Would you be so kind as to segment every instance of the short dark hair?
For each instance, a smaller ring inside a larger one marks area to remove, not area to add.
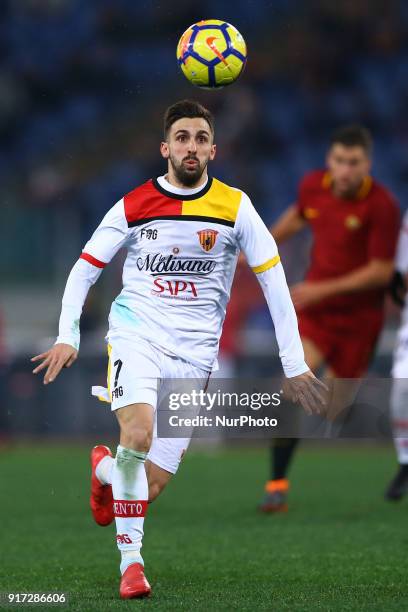
[[[211,133],[214,134],[214,118],[211,112],[198,102],[197,101],[185,99],[177,102],[166,109],[164,117],[164,138],[166,139],[169,131],[173,123],[182,118],[202,118],[206,120],[209,126]]]
[[[351,147],[358,146],[362,147],[369,156],[371,155],[373,147],[373,139],[369,130],[363,126],[358,124],[350,124],[348,125],[342,126],[334,132],[331,138],[330,145],[341,144],[347,147]]]

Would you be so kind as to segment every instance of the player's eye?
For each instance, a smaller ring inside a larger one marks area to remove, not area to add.
[[[185,142],[187,138],[186,135],[185,135],[182,134],[177,137],[177,140],[181,142]]]
[[[198,139],[199,142],[202,143],[206,143],[208,140],[206,136],[199,136]]]

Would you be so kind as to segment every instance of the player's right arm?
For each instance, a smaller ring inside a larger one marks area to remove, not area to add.
[[[299,401],[307,413],[320,412],[325,404],[324,392],[326,388],[324,384],[315,377],[304,360],[304,353],[299,333],[296,315],[291,298],[275,241],[254,208],[247,195],[243,193],[235,226],[235,232],[239,247],[244,253],[251,268],[256,275],[265,296],[275,328],[275,333],[279,349],[279,355],[286,378],[284,386],[285,395],[294,401]]]
[[[45,369],[44,385],[54,380],[63,367],[70,367],[77,357],[80,340],[80,332],[79,323],[84,303],[90,288],[100,276],[102,270],[125,243],[128,235],[128,226],[125,214],[123,199],[110,209],[96,230],[69,274],[62,300],[62,306],[59,324],[59,333],[55,344],[47,351],[32,358],[31,362],[41,362],[33,371],[34,375]]]
[[[298,204],[293,204],[288,207],[275,223],[275,224],[271,226],[270,231],[277,244],[280,244],[294,235],[305,227],[306,221],[300,212]]]

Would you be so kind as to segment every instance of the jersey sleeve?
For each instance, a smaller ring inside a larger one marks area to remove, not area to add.
[[[243,251],[251,268],[256,274],[263,291],[274,324],[275,332],[279,348],[279,354],[286,377],[298,376],[309,369],[304,360],[304,353],[298,330],[297,319],[287,284],[275,241],[253,206],[247,195],[243,195],[236,223],[236,233],[239,246]]]
[[[238,245],[245,255],[249,265],[255,273],[260,273],[276,265],[280,260],[276,243],[270,232],[263,222],[247,195],[243,193],[235,225],[235,232]]]
[[[298,329],[298,324],[296,315],[287,284],[282,264],[280,262],[278,265],[256,275],[263,290],[274,325],[276,337],[279,349],[279,355],[285,375],[288,378],[300,375],[308,371],[310,367],[305,363],[303,347]]]
[[[406,211],[403,220],[400,232],[398,241],[396,257],[395,262],[395,268],[404,275],[408,272],[408,211]]]
[[[389,196],[385,195],[378,200],[373,208],[370,224],[370,231],[368,241],[368,254],[370,259],[394,260],[400,222],[399,208],[393,199]]]
[[[128,233],[128,225],[125,215],[123,199],[113,206],[107,213],[89,241],[87,242],[79,259],[73,267],[68,277],[62,301],[62,307],[59,322],[59,333],[55,344],[64,343],[69,344],[78,350],[80,341],[80,332],[79,323],[84,303],[90,288],[97,280],[106,264],[110,262],[119,249],[126,244]]]
[[[123,198],[121,199],[109,210],[93,234],[91,238],[86,244],[80,257],[96,267],[103,268],[109,263],[116,253],[125,245],[128,235],[128,224],[125,214]]]
[[[102,269],[80,258],[73,267],[68,277],[62,300],[62,305],[59,323],[59,331],[56,344],[62,343],[71,345],[77,350],[79,349],[80,339],[80,330],[79,323],[84,303],[90,288],[100,276]]]

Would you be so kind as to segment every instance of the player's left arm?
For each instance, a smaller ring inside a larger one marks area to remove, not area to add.
[[[358,292],[366,290],[388,287],[392,279],[394,268],[394,257],[398,233],[399,221],[399,211],[395,203],[391,200],[376,203],[376,207],[372,214],[367,247],[369,259],[368,263],[359,267],[347,274],[331,279],[316,282],[306,281],[292,287],[291,293],[295,306],[300,309],[311,305],[324,299],[339,295]]]
[[[379,260],[373,259],[367,264],[358,268],[351,273],[332,279],[320,281],[304,281],[295,285],[291,289],[291,294],[293,302],[298,309],[304,308],[328,298],[339,295],[360,292],[366,290],[378,288],[387,287],[391,281],[394,267],[393,260]]]
[[[320,412],[324,399],[322,393],[324,386],[314,375],[310,370],[304,359],[304,352],[298,329],[297,319],[278,252],[276,242],[254,208],[248,197],[243,194],[235,226],[236,237],[238,245],[244,253],[250,266],[256,275],[264,293],[274,325],[276,337],[279,348],[279,354],[286,379],[285,391],[294,401],[299,401],[307,413]]]

